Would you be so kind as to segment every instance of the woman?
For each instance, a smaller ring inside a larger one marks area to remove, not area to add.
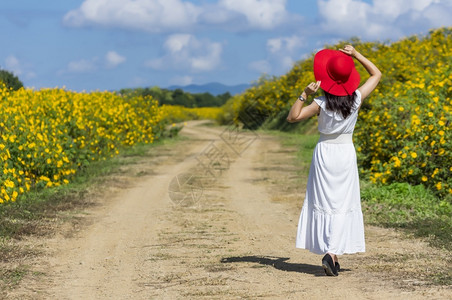
[[[375,65],[361,54],[355,50],[353,46],[348,45],[339,51],[327,49],[319,51],[314,58],[314,73],[317,83],[312,82],[308,85],[292,107],[287,118],[288,122],[298,122],[318,114],[318,129],[320,133],[320,138],[315,148],[310,168],[305,199],[299,221],[295,247],[307,249],[317,254],[325,254],[322,260],[322,266],[328,276],[337,276],[340,268],[337,256],[346,253],[364,252],[365,248],[363,219],[361,207],[359,181],[355,149],[352,140],[352,136],[359,109],[364,99],[374,90],[381,78],[381,73]],[[360,76],[355,68],[353,57],[362,64],[370,76],[364,84],[358,88],[360,81]],[[316,98],[309,105],[303,106],[309,96],[317,92],[320,86],[324,92],[324,96]]]

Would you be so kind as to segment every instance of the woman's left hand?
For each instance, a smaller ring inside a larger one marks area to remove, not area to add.
[[[310,95],[316,93],[320,86],[321,81],[316,81],[318,82],[312,82],[305,88],[304,92],[308,95]]]

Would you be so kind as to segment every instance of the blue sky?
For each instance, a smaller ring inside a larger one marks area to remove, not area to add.
[[[157,85],[163,87],[173,85],[202,84],[214,81],[229,85],[254,82],[263,74],[280,75],[288,71],[293,63],[328,44],[355,36],[365,40],[393,41],[412,34],[426,34],[429,29],[444,26],[452,26],[452,0],[315,0],[309,1],[281,0],[50,0],[2,0],[0,12],[0,68],[15,72],[28,88],[63,87],[72,90],[117,90],[121,88]]]

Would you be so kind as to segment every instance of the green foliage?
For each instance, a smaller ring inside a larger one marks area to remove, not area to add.
[[[264,123],[260,127],[264,129],[278,130],[286,132],[290,132],[307,133],[317,128],[317,119],[313,118],[305,120],[295,123],[291,123],[287,122],[287,117],[291,107],[285,107],[278,113],[274,117],[266,119]]]
[[[373,224],[406,229],[412,232],[417,236],[429,238],[432,245],[443,247],[450,249],[452,245],[452,237],[451,233],[452,227],[452,204],[446,200],[441,200],[433,193],[422,185],[413,186],[406,183],[393,183],[389,185],[377,185],[369,183],[363,185],[361,192],[363,204],[363,209],[366,221]]]
[[[451,197],[452,178],[451,174],[452,158],[449,154],[452,148],[450,125],[451,117],[451,96],[452,70],[450,52],[452,45],[452,32],[449,28],[430,32],[424,39],[414,36],[385,47],[373,48],[366,44],[360,46],[365,55],[371,55],[381,68],[383,72],[384,79],[367,102],[368,108],[361,112],[355,134],[357,149],[361,150],[360,164],[373,182],[381,183],[400,182],[404,181],[414,185],[423,184],[442,197]]]
[[[130,96],[134,97],[139,96],[150,96],[158,101],[160,105],[178,105],[191,108],[198,107],[218,107],[224,104],[231,96],[229,92],[216,96],[209,93],[197,93],[193,94],[185,92],[181,89],[170,90],[164,89],[155,86],[153,87],[140,88],[132,89],[121,89],[120,93],[125,96]]]
[[[18,90],[23,87],[23,83],[19,80],[20,79],[11,72],[6,70],[0,70],[0,83],[3,83],[6,87],[11,89],[14,90]]]

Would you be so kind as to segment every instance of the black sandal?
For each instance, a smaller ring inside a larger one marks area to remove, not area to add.
[[[341,271],[340,268],[340,264],[337,262],[335,262],[335,266],[338,273],[339,272]]]
[[[331,256],[327,253],[322,259],[322,266],[327,276],[338,276],[337,270],[335,265]]]

